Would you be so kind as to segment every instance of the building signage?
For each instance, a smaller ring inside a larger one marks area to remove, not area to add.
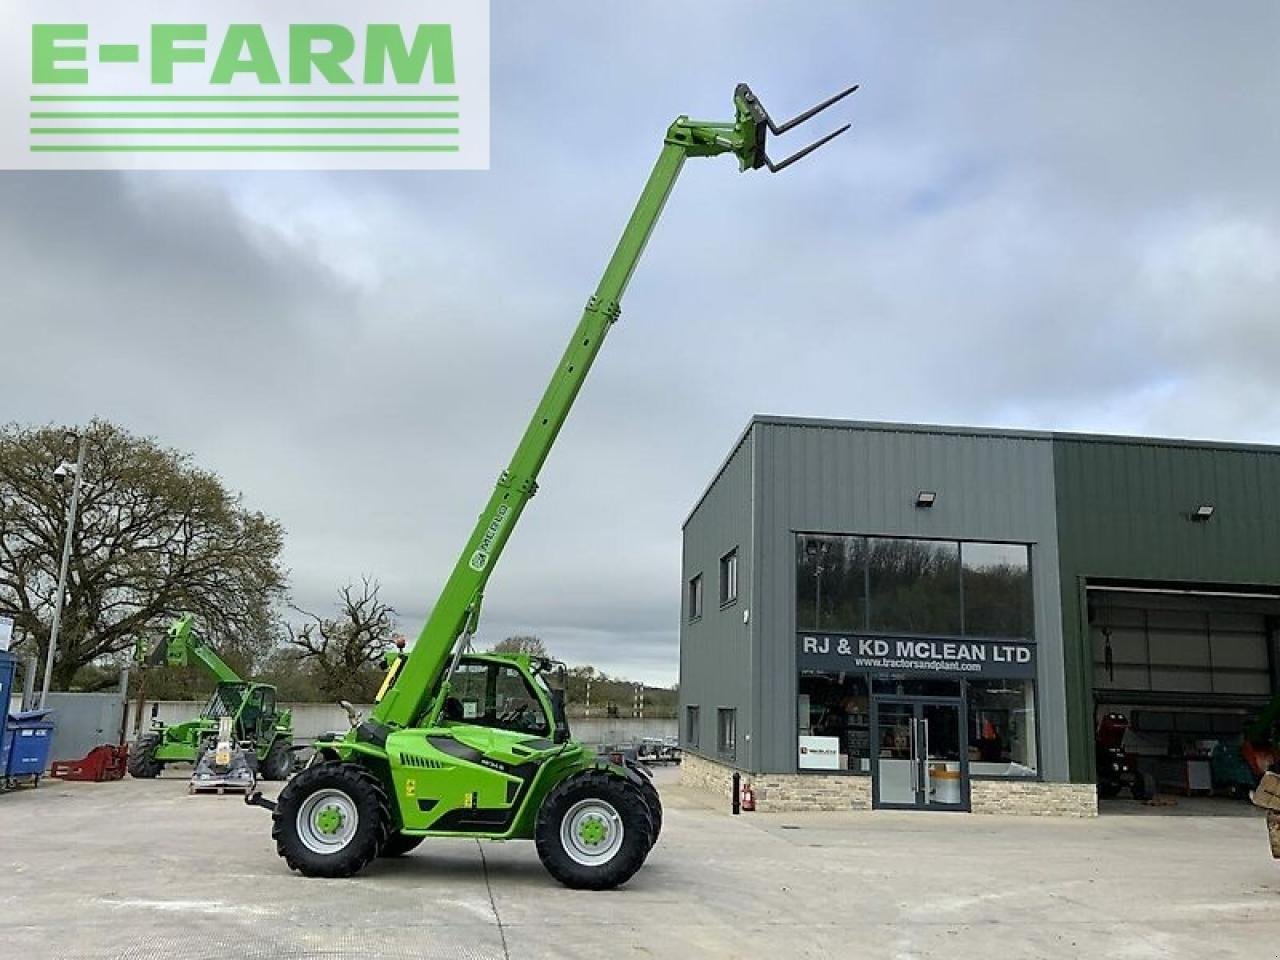
[[[918,673],[956,673],[979,677],[1034,678],[1036,671],[1036,646],[1026,641],[812,633],[802,633],[797,636],[797,665],[800,670],[913,672]]]
[[[838,737],[815,736],[800,735],[798,739],[799,743],[798,765],[800,769],[812,769],[835,770],[840,769],[839,753],[840,742]]]

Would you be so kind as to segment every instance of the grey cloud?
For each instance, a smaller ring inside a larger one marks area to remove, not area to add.
[[[409,631],[416,630],[536,399],[632,205],[673,114],[724,115],[734,81],[749,80],[782,115],[851,80],[866,85],[849,105],[853,134],[782,177],[737,174],[729,160],[690,163],[633,283],[628,301],[485,601],[488,636],[537,631],[563,656],[652,680],[675,678],[681,520],[753,411],[1277,440],[1276,331],[1280,98],[1272,48],[1279,15],[1272,4],[1237,4],[1230,15],[1194,3],[1060,6],[711,3],[681,6],[558,2],[533,7],[494,3],[494,169],[478,174],[0,176],[0,319],[13,362],[0,386],[4,416],[37,422],[104,414],[191,451],[287,525],[295,594],[306,606],[322,606],[339,583],[366,571],[382,578]]]

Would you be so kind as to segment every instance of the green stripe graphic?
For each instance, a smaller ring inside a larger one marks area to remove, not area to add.
[[[30,98],[32,102],[154,102],[160,103],[175,102],[412,102],[458,102],[459,96],[375,95],[296,95],[292,96],[276,95],[90,95],[83,96],[67,95],[34,95]]]
[[[218,144],[198,145],[179,144],[151,145],[126,145],[43,144],[30,146],[31,152],[277,152],[281,153],[302,152],[458,152],[460,148],[456,145],[233,145]]]
[[[458,119],[459,114],[455,112],[413,112],[391,111],[363,112],[113,112],[55,112],[35,111],[30,114],[32,119],[260,119],[378,119],[383,118],[406,119]]]
[[[459,133],[459,128],[418,128],[344,127],[330,128],[308,127],[80,127],[41,127],[29,129],[32,135],[87,135],[110,134],[222,134],[245,135],[307,135],[311,134],[338,135],[450,135]]]

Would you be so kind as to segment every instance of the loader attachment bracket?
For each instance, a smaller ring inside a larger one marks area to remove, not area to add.
[[[775,122],[758,97],[746,83],[739,83],[734,92],[735,118],[733,122],[696,121],[682,115],[669,128],[666,142],[683,148],[687,156],[700,157],[731,153],[738,157],[740,171],[765,168],[774,173],[779,172],[833,140],[850,129],[851,124],[847,123],[779,161],[772,160],[768,154],[768,135],[779,136],[801,125],[852,94],[859,88],[853,85],[782,123]]]

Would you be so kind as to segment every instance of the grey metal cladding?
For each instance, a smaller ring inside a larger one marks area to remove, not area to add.
[[[750,430],[755,460],[756,596],[753,623],[753,655],[758,681],[753,725],[740,722],[740,732],[751,732],[758,770],[788,772],[796,769],[794,574],[794,532],[840,532],[956,539],[1000,540],[1031,544],[1036,640],[1040,646],[1038,684],[1041,771],[1046,780],[1066,780],[1067,754],[1062,639],[1052,441],[1048,435],[905,425],[808,421],[757,416]],[[931,509],[914,506],[919,490],[936,490],[939,498]],[[686,530],[686,545],[691,548],[698,535]]]
[[[1280,450],[1273,447],[1144,439],[1056,435],[1054,444],[1062,571],[1062,604],[1068,645],[1066,662],[1073,780],[1092,778],[1092,663],[1085,619],[1080,602],[1080,582],[1085,577],[1209,584],[1280,585]],[[1215,506],[1210,522],[1191,523],[1189,515],[1201,502]]]
[[[712,759],[720,759],[717,748],[717,709],[724,707],[737,709],[737,764],[748,766],[751,742],[743,736],[752,729],[752,665],[749,626],[743,622],[743,612],[752,605],[753,560],[751,547],[752,441],[749,431],[744,433],[708,489],[685,521],[682,558],[680,638],[680,717],[682,742],[685,737],[686,705],[700,706],[699,752]],[[719,559],[735,547],[738,551],[738,599],[722,609],[719,603]],[[703,616],[690,623],[688,581],[700,572],[703,577]]]

